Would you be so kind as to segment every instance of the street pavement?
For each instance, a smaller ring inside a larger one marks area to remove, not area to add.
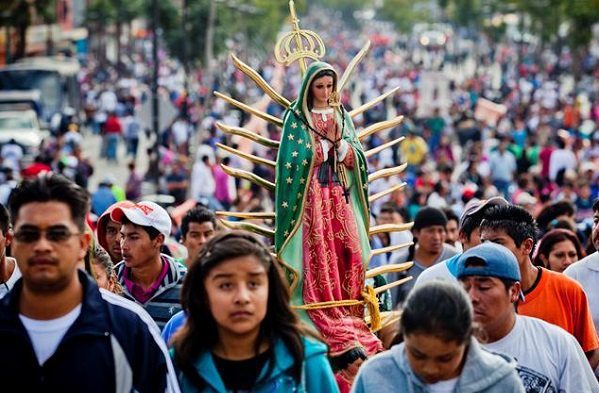
[[[132,159],[132,156],[126,157],[125,143],[121,140],[119,143],[117,155],[118,162],[107,162],[106,159],[100,157],[101,140],[101,136],[95,135],[89,130],[83,130],[83,151],[86,157],[88,157],[94,167],[94,174],[90,177],[89,182],[88,190],[92,193],[97,190],[98,183],[108,176],[113,177],[118,185],[124,187],[129,173],[127,166]],[[135,161],[138,173],[142,175],[145,174],[148,168],[148,158],[146,153],[146,149],[152,146],[155,137],[151,134],[149,139],[145,132],[141,132],[137,158]],[[160,97],[159,104],[160,120],[159,118],[160,130],[166,128],[177,115],[177,110],[166,97]],[[152,129],[151,99],[147,99],[141,106],[138,113],[142,124],[142,129]],[[142,190],[143,194],[155,193],[155,185],[148,183],[144,183]]]

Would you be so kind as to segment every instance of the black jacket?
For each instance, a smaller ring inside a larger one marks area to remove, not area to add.
[[[83,297],[81,313],[62,339],[55,353],[40,367],[27,332],[19,317],[18,305],[23,281],[18,281],[12,291],[0,301],[0,392],[103,392],[178,392],[177,381],[166,348],[159,335],[159,331],[148,315],[136,305],[125,299],[98,288],[96,284],[83,272],[79,272],[79,278],[83,286]]]

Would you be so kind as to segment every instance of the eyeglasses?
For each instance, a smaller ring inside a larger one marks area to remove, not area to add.
[[[59,226],[51,227],[45,230],[34,227],[23,228],[14,233],[14,239],[19,242],[24,243],[33,243],[39,240],[44,232],[45,233],[45,237],[48,241],[58,243],[65,242],[73,236],[79,235],[82,233],[72,233],[67,227]]]

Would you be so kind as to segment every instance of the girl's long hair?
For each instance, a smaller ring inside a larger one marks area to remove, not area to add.
[[[189,269],[185,277],[181,294],[181,304],[187,315],[186,324],[173,336],[174,357],[177,367],[195,384],[203,383],[197,374],[193,366],[199,355],[203,352],[212,350],[219,340],[216,322],[210,310],[204,282],[210,271],[224,261],[243,256],[254,256],[264,265],[268,277],[268,301],[266,315],[260,326],[259,335],[255,345],[256,356],[262,343],[266,342],[273,347],[277,338],[283,341],[293,358],[292,376],[300,383],[304,357],[304,347],[301,335],[314,335],[301,325],[298,318],[291,308],[289,290],[276,261],[270,254],[268,249],[251,234],[243,231],[232,231],[219,234],[209,241]],[[269,375],[274,365],[274,351],[270,351],[269,369],[265,376]]]

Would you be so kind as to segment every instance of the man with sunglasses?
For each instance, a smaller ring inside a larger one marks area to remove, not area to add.
[[[12,250],[23,277],[0,302],[0,346],[2,353],[0,360],[0,376],[3,391],[44,392],[74,391],[81,392],[159,392],[179,392],[172,365],[156,326],[145,311],[131,302],[98,288],[94,281],[77,267],[85,255],[91,241],[91,235],[85,231],[85,220],[90,204],[88,192],[69,180],[59,175],[47,173],[33,180],[25,181],[14,190],[9,205],[14,231]]]

